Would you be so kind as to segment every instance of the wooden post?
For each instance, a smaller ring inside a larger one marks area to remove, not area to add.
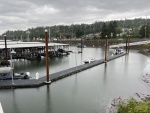
[[[127,39],[128,35],[126,38],[126,52],[127,54],[127,49],[128,37]]]
[[[46,28],[45,31],[45,40],[46,54],[46,82],[44,83],[48,84],[52,83],[51,82],[49,78],[50,74],[49,76],[49,63],[48,56],[49,58],[48,49],[48,32]]]
[[[83,48],[82,40],[82,36],[81,39],[81,54],[82,52],[82,46]]]
[[[7,62],[7,46],[6,35],[4,35],[5,45],[5,58]]]
[[[107,35],[106,35],[105,39],[106,37],[105,44],[105,62],[107,62],[107,45],[108,47]]]
[[[128,35],[128,52],[129,54],[129,50],[130,42],[130,35]]]

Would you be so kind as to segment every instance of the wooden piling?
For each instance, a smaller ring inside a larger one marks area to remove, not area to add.
[[[46,82],[49,83],[49,63],[48,56],[49,58],[48,49],[48,32],[46,28],[45,33],[45,40],[46,54],[46,79],[47,77]]]

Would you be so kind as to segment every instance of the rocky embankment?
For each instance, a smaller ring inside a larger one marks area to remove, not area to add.
[[[150,74],[148,73],[142,76],[142,80],[150,87]]]

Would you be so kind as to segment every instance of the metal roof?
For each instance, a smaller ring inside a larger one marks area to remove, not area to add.
[[[14,41],[11,41],[7,42],[7,48],[26,48],[39,47],[45,47],[45,43],[39,42],[28,42]],[[57,46],[68,46],[68,44],[56,43],[48,43],[49,48],[50,47]],[[4,49],[5,47],[5,42],[0,42],[0,49]]]

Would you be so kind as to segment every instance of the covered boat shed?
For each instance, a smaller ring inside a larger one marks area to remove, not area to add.
[[[45,43],[39,42],[30,42],[14,41],[6,41],[6,43],[5,45],[5,41],[2,41],[1,39],[0,44],[0,60],[6,60],[10,59],[10,51],[13,49],[16,53],[17,54],[13,55],[13,59],[27,59],[31,58],[31,59],[36,56],[36,57],[39,56],[45,56]],[[68,44],[56,43],[48,43],[48,47],[49,53],[50,56],[54,56],[56,51],[61,48],[62,49],[67,50],[65,51],[69,51],[69,46]]]

